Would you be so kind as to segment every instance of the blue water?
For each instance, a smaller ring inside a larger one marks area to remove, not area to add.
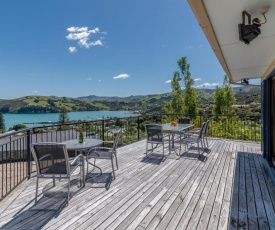
[[[60,113],[47,113],[43,114],[4,114],[5,124],[7,130],[17,124],[31,123],[48,122],[58,122],[59,114]],[[83,112],[70,112],[68,113],[70,121],[71,120],[95,120],[99,118],[118,117],[124,117],[137,116],[137,114],[133,114],[127,111],[85,111]],[[43,126],[43,124],[24,124],[28,127]]]

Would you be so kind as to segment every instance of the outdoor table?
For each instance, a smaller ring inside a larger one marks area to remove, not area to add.
[[[171,126],[170,123],[165,123],[167,124],[162,124],[162,128],[164,132],[170,132],[172,135],[171,142],[172,140],[172,148],[175,152],[177,155],[178,155],[176,151],[175,151],[174,144],[175,138],[175,134],[179,133],[180,134],[180,138],[181,140],[181,135],[185,133],[184,132],[188,130],[194,126],[193,124],[180,124],[180,123],[175,126]]]

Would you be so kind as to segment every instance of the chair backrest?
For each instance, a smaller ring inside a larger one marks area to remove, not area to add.
[[[121,134],[122,130],[123,129],[119,129],[117,133],[116,134],[115,139],[113,145],[113,151],[116,152],[116,150],[119,138]]]
[[[208,126],[210,122],[210,120],[208,120],[204,123],[206,123],[204,127],[202,135],[203,137],[206,136]]]
[[[149,124],[145,125],[146,128],[147,142],[162,143],[163,143],[163,132],[162,125],[152,124]]]
[[[190,124],[191,119],[187,117],[185,118],[180,118],[178,119],[178,123],[183,124]]]
[[[206,122],[204,122],[201,127],[198,135],[198,139],[201,139],[203,137],[203,133],[206,125]]]
[[[66,174],[67,176],[70,172],[69,171],[69,159],[67,150],[65,144],[48,142],[43,142],[45,143],[39,143],[31,144],[31,151],[36,164],[37,175],[38,174],[42,174],[61,175]],[[56,165],[61,165],[61,163],[64,167],[59,167]]]

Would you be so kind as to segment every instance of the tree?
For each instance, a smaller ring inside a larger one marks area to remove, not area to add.
[[[234,110],[233,110],[232,106],[236,101],[236,99],[233,93],[231,86],[230,87],[228,80],[228,78],[225,74],[224,79],[223,85],[224,86],[220,87],[217,86],[215,91],[214,94],[214,104],[213,113],[216,114],[225,114],[227,115],[234,114]]]
[[[17,124],[15,125],[8,130],[15,130],[16,131],[27,128],[26,125],[22,124]]]
[[[169,102],[168,103],[167,107],[164,109],[166,113],[180,114],[184,113],[184,103],[183,92],[180,85],[180,81],[182,80],[180,76],[180,72],[175,70],[173,78],[171,82],[172,92],[172,100]]]
[[[191,65],[187,63],[187,57],[181,57],[177,62],[180,69],[181,73],[182,74],[185,87],[184,103],[185,109],[185,113],[191,115],[196,115],[198,112],[198,96],[196,90],[193,86],[194,86],[194,81],[191,77],[191,74],[189,70],[190,66]]]
[[[191,78],[191,74],[189,70],[190,66],[187,62],[187,58],[186,57],[182,57],[177,61],[178,67],[179,65],[180,72],[178,71],[174,72],[174,76],[172,82],[171,80],[172,94],[172,99],[164,109],[165,112],[177,114],[183,114],[194,115],[198,113],[198,96],[196,91],[194,87],[193,88],[194,82],[195,81]],[[183,80],[185,87],[185,95],[184,93],[180,84],[180,83]]]
[[[67,111],[66,107],[62,106],[60,109],[59,118],[59,123],[63,124],[69,121],[68,109]]]
[[[4,132],[5,128],[5,122],[4,117],[2,113],[0,113],[0,130],[3,130]]]

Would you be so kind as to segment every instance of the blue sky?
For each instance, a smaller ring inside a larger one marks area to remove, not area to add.
[[[2,32],[0,38],[0,72],[1,82],[0,99],[16,98],[29,95],[35,95],[76,97],[89,95],[108,96],[122,96],[156,94],[171,92],[171,86],[169,81],[172,77],[174,71],[178,70],[177,61],[181,56],[186,56],[191,68],[191,75],[197,87],[203,84],[208,88],[222,83],[224,72],[215,56],[202,31],[186,0],[141,0],[137,1],[129,0],[42,0],[0,0],[0,23]]]

